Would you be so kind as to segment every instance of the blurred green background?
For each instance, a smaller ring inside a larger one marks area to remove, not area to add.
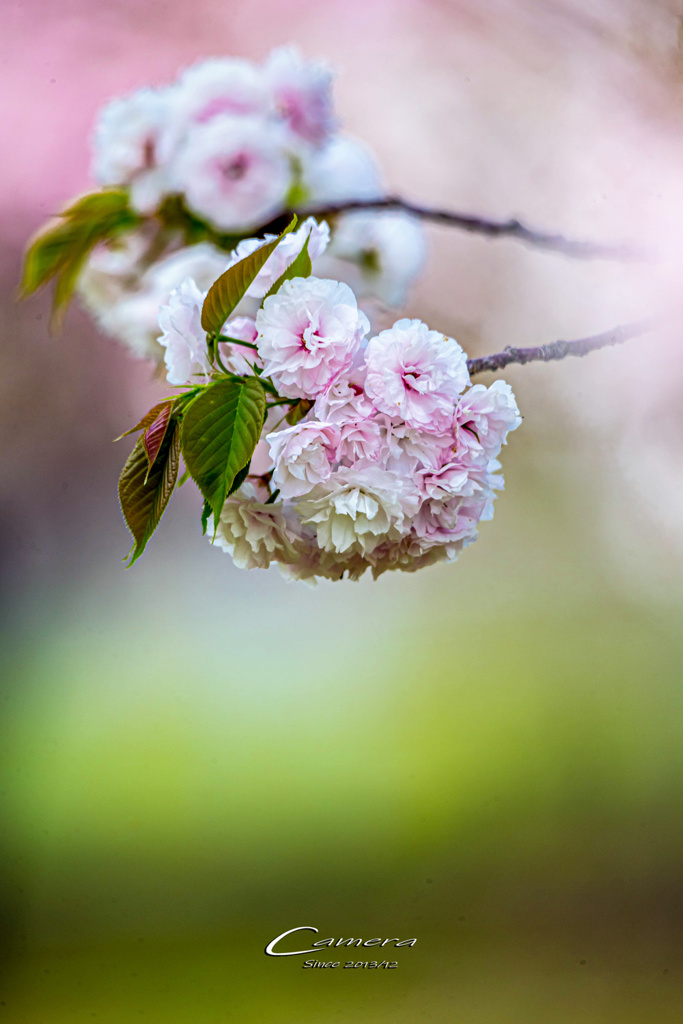
[[[652,459],[625,466],[616,443],[627,423],[647,438],[660,421],[634,415],[634,395],[659,359],[671,381],[676,365],[659,339],[578,362],[509,370],[525,421],[503,454],[506,484],[493,521],[456,565],[310,589],[268,573],[242,573],[200,536],[198,496],[188,487],[176,495],[160,533],[130,573],[121,566],[129,542],[116,506],[116,478],[129,448],[109,443],[164,392],[74,308],[60,340],[48,337],[46,296],[14,306],[21,247],[45,215],[87,184],[87,132],[96,107],[112,94],[172,76],[179,66],[216,51],[259,57],[295,33],[305,50],[342,66],[337,95],[346,124],[376,144],[390,179],[406,194],[503,215],[515,213],[578,236],[611,235],[623,206],[651,193],[619,162],[589,171],[548,151],[547,136],[576,154],[591,111],[596,132],[623,125],[635,108],[609,106],[622,84],[610,54],[651,85],[653,65],[671,74],[642,115],[668,131],[666,119],[679,105],[670,3],[646,4],[596,4],[582,21],[582,4],[437,2],[234,4],[225,11],[203,0],[191,24],[179,3],[161,9],[73,2],[61,14],[37,0],[5,13],[23,125],[3,170],[1,360],[3,614],[0,704],[0,1020],[13,1024],[289,1022],[520,1024],[673,1024],[683,1019],[683,805],[680,541],[665,484],[673,478]],[[455,334],[473,354],[606,328],[627,317],[643,269],[585,265],[432,229],[430,264],[408,312]],[[398,950],[396,971],[303,971],[304,957],[267,958],[262,950],[278,933],[300,925],[316,925],[320,937],[416,937],[417,945]],[[472,146],[457,165],[447,161],[449,140],[461,134]],[[643,505],[632,487],[649,469],[658,482]],[[521,101],[509,121],[508,97]]]
[[[508,489],[482,539],[455,566],[358,585],[293,586],[270,574],[241,574],[189,529],[183,510],[171,510],[168,527],[135,570],[124,574],[106,535],[107,558],[69,586],[52,584],[21,609],[5,642],[2,739],[3,865],[9,948],[3,975],[3,1010],[12,1022],[151,1019],[160,1022],[281,1021],[678,1021],[681,1013],[681,639],[677,615],[612,585],[590,523],[577,531],[571,489],[534,465],[540,442],[528,421],[505,453]],[[268,959],[261,950],[276,934],[299,925],[316,925],[320,936],[417,937],[417,945],[399,950],[395,972],[302,971],[304,957]],[[109,515],[105,525],[123,551],[124,537]]]

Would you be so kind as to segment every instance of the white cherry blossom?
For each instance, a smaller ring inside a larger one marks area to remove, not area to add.
[[[356,383],[356,373],[352,373],[347,377],[341,378],[334,383],[316,399],[314,410],[316,417],[321,420],[342,424],[350,420],[357,420],[369,417],[376,411],[372,403],[365,393],[362,383]]]
[[[388,535],[400,536],[405,519],[416,512],[418,504],[417,496],[408,483],[397,476],[372,465],[359,464],[355,468],[339,470],[327,483],[317,485],[308,496],[301,499],[295,506],[303,522],[316,525],[318,545],[325,551],[366,555]]]
[[[349,420],[340,424],[339,428],[339,439],[337,447],[337,459],[345,465],[350,466],[360,461],[375,462],[379,460],[382,444],[382,437],[379,423],[374,419],[365,418],[357,420]]]
[[[275,560],[291,561],[297,557],[292,544],[296,539],[289,528],[281,505],[265,504],[258,499],[256,489],[246,483],[236,494],[227,500],[222,510],[214,542],[233,557],[234,564],[243,569],[266,568]],[[209,529],[209,535],[213,540],[213,530]]]
[[[163,333],[159,338],[159,343],[165,348],[164,359],[167,370],[167,379],[171,384],[180,385],[188,382],[191,376],[197,373],[203,373],[208,376],[210,372],[206,342],[206,335],[201,326],[201,310],[205,296],[198,288],[193,279],[189,278],[171,293],[167,304],[159,310],[159,325]]]

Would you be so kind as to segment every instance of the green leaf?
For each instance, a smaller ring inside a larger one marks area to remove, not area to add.
[[[212,514],[211,505],[204,499],[202,514],[201,518],[202,530],[202,535],[206,535],[208,525],[208,521]]]
[[[295,181],[291,186],[286,196],[284,205],[288,209],[294,209],[302,207],[310,201],[311,195],[310,189],[301,181]]]
[[[137,217],[129,207],[129,198],[128,191],[124,188],[106,188],[99,191],[81,196],[65,209],[60,216],[67,217],[73,221],[88,223],[101,222],[112,217],[116,218],[123,214]]]
[[[158,416],[146,430],[142,438],[142,442],[148,458],[150,471],[159,453],[168,428],[172,410],[172,403],[163,406]]]
[[[121,189],[108,189],[81,197],[60,215],[58,220],[35,236],[26,251],[19,294],[24,298],[55,278],[56,284],[53,305],[53,325],[58,324],[61,312],[70,300],[79,275],[94,246],[100,242],[110,240],[140,224],[141,218],[129,208],[127,191]]]
[[[20,286],[20,295],[25,298],[46,283],[63,268],[71,251],[78,245],[80,227],[67,221],[58,223],[44,229],[34,237],[26,251]]]
[[[240,472],[248,465],[261,433],[265,414],[265,393],[257,377],[249,377],[242,381],[222,380],[208,386],[187,406],[182,423],[182,452],[188,469],[210,507],[217,524],[224,502]]]
[[[143,552],[147,543],[157,526],[167,505],[176,482],[180,456],[180,424],[174,421],[172,428],[167,431],[154,464],[150,469],[142,438],[138,440],[124,467],[119,483],[119,497],[124,519],[135,540],[128,568],[132,565]]]
[[[288,280],[300,277],[309,277],[312,272],[312,264],[308,249],[309,236],[308,235],[301,250],[293,261],[271,287],[265,296],[263,302],[272,295],[278,292],[281,286]]]
[[[202,328],[209,334],[218,334],[228,317],[236,307],[259,272],[284,236],[293,230],[297,222],[295,214],[289,224],[277,239],[265,244],[226,270],[214,283],[209,290],[203,305],[201,317]]]
[[[238,489],[244,482],[248,475],[250,466],[250,461],[235,477],[233,482],[226,497],[228,497]],[[201,518],[202,528],[202,534],[205,535],[208,527],[208,520],[212,514],[212,509],[210,504],[205,499]],[[218,524],[218,520],[214,520],[214,540]]]
[[[249,462],[237,473],[229,489],[227,496],[228,497],[241,487],[241,486],[245,481],[249,473],[251,458],[250,458]]]

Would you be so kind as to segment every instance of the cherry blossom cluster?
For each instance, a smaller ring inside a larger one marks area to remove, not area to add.
[[[498,456],[508,434],[522,422],[512,391],[505,382],[470,386],[466,355],[458,343],[415,319],[403,319],[372,337],[370,323],[347,283],[312,276],[287,279],[275,293],[265,297],[255,317],[233,317],[222,327],[221,361],[228,373],[256,373],[273,390],[264,428],[244,484],[225,502],[214,538],[240,568],[266,568],[274,562],[291,578],[357,579],[369,568],[375,578],[389,569],[412,571],[442,560],[454,560],[463,547],[476,540],[478,523],[492,517],[495,491],[503,486]],[[205,293],[190,279],[174,291],[159,317],[169,383],[182,384],[211,372],[200,316]],[[323,253],[328,237],[327,225],[310,220],[282,241],[252,285],[252,293],[263,297],[307,237],[310,250]],[[235,260],[264,243],[255,239],[243,242]]]
[[[94,134],[93,174],[100,186],[128,188],[133,209],[143,216],[143,225],[112,246],[97,247],[80,278],[79,293],[104,330],[124,342],[138,357],[159,358],[155,312],[187,276],[206,288],[227,267],[226,254],[214,241],[217,234],[245,237],[285,210],[311,208],[360,199],[377,199],[386,194],[374,155],[361,142],[339,131],[332,96],[333,73],[324,64],[305,60],[293,46],[274,50],[262,66],[236,58],[213,58],[186,69],[169,87],[143,89],[107,104],[99,117]],[[408,287],[423,265],[425,248],[421,226],[403,212],[356,212],[338,216],[327,255],[313,269],[322,277],[339,277],[351,285],[360,299],[396,308],[402,304]],[[149,258],[150,246],[156,245],[153,220],[168,200],[179,197],[189,214],[211,229],[213,239],[188,245],[173,239]]]

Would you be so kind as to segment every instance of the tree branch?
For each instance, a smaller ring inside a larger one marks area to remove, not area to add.
[[[507,347],[504,351],[487,356],[468,360],[468,368],[471,376],[487,371],[498,371],[510,364],[524,364],[535,361],[548,362],[563,359],[569,356],[583,356],[591,352],[610,346],[621,344],[632,338],[640,336],[654,329],[656,321],[649,319],[618,326],[604,333],[572,341],[561,340],[542,346],[525,348]]]
[[[506,237],[512,238],[534,247],[560,253],[573,258],[590,259],[608,259],[626,262],[646,262],[651,259],[652,255],[628,243],[608,244],[569,239],[559,234],[552,234],[529,228],[516,219],[500,221],[419,205],[393,195],[385,198],[370,200],[354,200],[296,211],[300,217],[313,216],[317,219],[327,218],[344,213],[360,211],[398,210],[412,215],[421,220],[442,224],[491,238]],[[259,231],[274,231],[282,218],[278,218],[271,225],[267,225]]]

